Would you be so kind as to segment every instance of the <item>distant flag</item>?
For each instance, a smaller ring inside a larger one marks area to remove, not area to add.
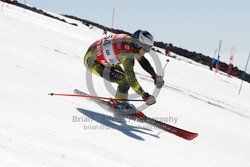
[[[219,45],[218,51],[218,55],[216,63],[216,71],[217,73],[220,69],[219,62],[220,64],[220,53],[222,40],[220,40]]]

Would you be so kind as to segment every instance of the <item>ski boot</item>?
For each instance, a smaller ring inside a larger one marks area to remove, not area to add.
[[[124,102],[119,102],[114,100],[113,99],[110,103],[112,107],[120,111],[126,112],[128,114],[135,113],[136,111],[136,107],[132,104],[130,104],[130,103],[126,101]]]

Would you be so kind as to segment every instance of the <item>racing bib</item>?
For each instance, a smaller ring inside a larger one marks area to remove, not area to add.
[[[111,66],[120,63],[118,58],[116,54],[114,53],[113,44],[113,35],[111,35],[97,41],[95,46],[96,48],[96,57],[99,63],[104,65],[105,66]]]

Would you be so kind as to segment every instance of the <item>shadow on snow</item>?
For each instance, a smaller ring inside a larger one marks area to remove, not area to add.
[[[144,138],[141,137],[136,134],[137,132],[142,134],[146,134],[151,136],[154,137],[159,138],[159,136],[144,131],[152,131],[152,130],[147,128],[134,126],[126,124],[126,119],[125,121],[124,117],[113,117],[106,115],[102,114],[92,111],[80,108],[76,108],[78,111],[92,120],[93,120],[103,125],[107,128],[110,128],[115,129],[132,138],[139,140],[144,141]]]

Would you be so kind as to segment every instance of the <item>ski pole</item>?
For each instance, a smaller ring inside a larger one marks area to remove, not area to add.
[[[68,96],[75,97],[90,98],[97,98],[107,100],[116,100],[120,101],[118,100],[131,101],[143,101],[145,100],[131,99],[121,99],[113,98],[103,97],[97,96],[85,95],[71,94],[64,94],[54,93],[50,93],[47,95],[54,96]]]
[[[163,78],[165,74],[165,70],[167,65],[169,61],[169,59],[167,59],[165,64],[163,68],[163,75],[162,73],[163,77],[162,75]]]

